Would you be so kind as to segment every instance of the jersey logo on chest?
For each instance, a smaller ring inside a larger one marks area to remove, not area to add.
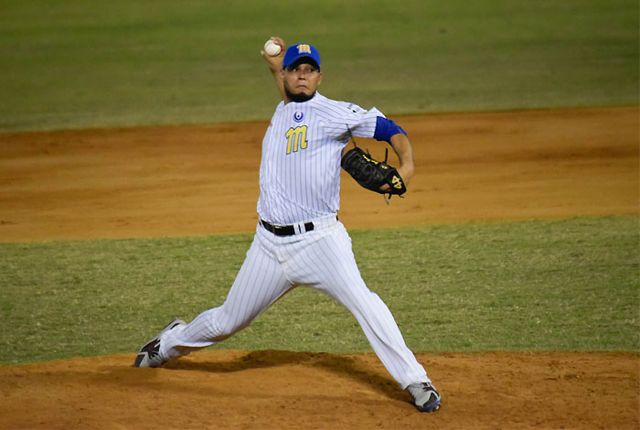
[[[299,123],[303,121],[304,117],[304,113],[302,112],[295,112],[293,116],[293,120],[297,123]]]
[[[307,133],[308,125],[301,125],[303,126],[291,127],[286,131],[285,136],[287,139],[287,148],[286,153],[287,155],[300,150],[306,149],[308,145],[307,137]]]

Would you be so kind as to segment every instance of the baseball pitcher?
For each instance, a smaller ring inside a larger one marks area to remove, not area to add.
[[[222,341],[247,326],[273,303],[296,285],[305,285],[319,290],[345,306],[356,318],[375,352],[400,387],[408,391],[417,409],[423,412],[437,411],[442,398],[408,347],[388,307],[363,281],[353,254],[349,235],[337,216],[339,208],[341,165],[363,186],[373,191],[389,195],[404,193],[414,171],[412,147],[405,131],[375,108],[365,110],[355,104],[328,99],[316,90],[322,81],[320,53],[313,45],[298,43],[287,48],[280,37],[272,37],[269,52],[262,51],[282,99],[276,107],[263,139],[259,179],[260,193],[257,205],[258,221],[254,238],[243,264],[223,304],[203,312],[188,324],[176,319],[140,349],[133,365],[140,367],[158,367],[170,360]],[[373,158],[358,148],[342,154],[353,136],[387,141],[400,160],[397,169]]]

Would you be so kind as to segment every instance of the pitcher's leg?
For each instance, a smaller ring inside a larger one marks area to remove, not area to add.
[[[318,265],[323,277],[318,287],[346,307],[357,319],[372,347],[386,368],[403,389],[412,383],[421,382],[429,382],[426,371],[406,345],[401,333],[389,309],[379,296],[368,289],[361,276],[352,251],[349,236],[341,225],[336,231],[314,245],[313,250],[315,254],[314,263]]]
[[[227,338],[248,325],[254,319],[291,288],[291,284],[287,280],[281,267],[273,255],[268,252],[260,245],[258,237],[255,237],[244,262],[228,294],[223,305],[204,311],[189,324],[179,326],[165,333],[161,339],[161,354],[168,359],[188,354],[192,350],[206,347]]]

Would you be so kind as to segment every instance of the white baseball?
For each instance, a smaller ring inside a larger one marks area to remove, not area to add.
[[[264,51],[267,55],[272,56],[277,56],[281,51],[281,47],[271,39],[268,39],[264,45]]]

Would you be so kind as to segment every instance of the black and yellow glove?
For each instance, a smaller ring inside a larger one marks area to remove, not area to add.
[[[406,185],[396,169],[386,163],[386,156],[384,161],[377,161],[359,147],[355,147],[343,155],[341,162],[342,168],[350,174],[362,187],[381,194],[398,195],[403,195],[406,191]],[[387,183],[390,189],[386,190],[380,189]]]

